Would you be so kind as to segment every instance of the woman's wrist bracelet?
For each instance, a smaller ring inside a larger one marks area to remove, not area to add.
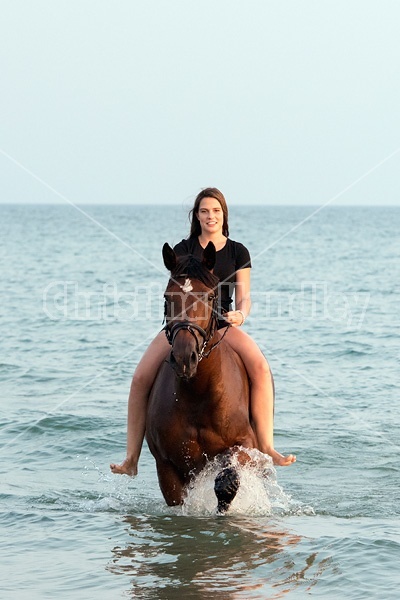
[[[238,325],[241,326],[244,324],[246,318],[243,311],[242,310],[238,310],[236,311],[240,313],[242,317],[242,322]]]

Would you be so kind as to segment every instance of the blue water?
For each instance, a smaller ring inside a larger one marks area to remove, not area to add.
[[[1,206],[0,211],[1,269],[1,394],[0,597],[8,598],[54,599],[179,598],[297,598],[397,599],[400,575],[399,363],[399,252],[400,208],[326,208],[313,215],[313,207],[231,207],[230,219],[231,237],[248,245],[252,255],[253,311],[245,326],[267,355],[276,381],[275,445],[279,451],[297,453],[297,464],[272,474],[268,489],[248,472],[233,510],[224,518],[215,516],[206,473],[197,483],[183,508],[167,509],[159,492],[153,460],[145,446],[135,480],[111,475],[108,464],[124,458],[126,405],[131,375],[149,340],[162,327],[162,294],[168,278],[160,257],[163,242],[175,243],[188,233],[187,207],[99,206]]]

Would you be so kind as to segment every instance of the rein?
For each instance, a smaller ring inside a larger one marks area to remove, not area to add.
[[[208,357],[212,351],[214,349],[221,343],[231,325],[232,324],[228,323],[223,334],[219,340],[211,346],[211,347],[207,353],[204,353],[205,348],[209,340],[207,342],[203,347],[200,353],[199,354],[199,363],[204,357],[208,359]]]

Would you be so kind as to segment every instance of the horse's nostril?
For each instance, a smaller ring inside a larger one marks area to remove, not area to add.
[[[196,352],[193,351],[191,354],[190,359],[191,364],[196,364],[197,360],[197,356]]]

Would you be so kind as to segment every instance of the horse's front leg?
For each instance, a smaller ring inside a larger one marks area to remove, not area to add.
[[[232,459],[234,455],[240,465],[246,464],[250,459],[247,453],[244,452],[237,447],[234,447],[227,450],[222,456],[222,469],[215,478],[214,491],[218,501],[217,511],[219,514],[223,514],[227,512],[240,487],[240,478],[238,470],[233,464]]]
[[[231,466],[232,467],[226,467],[218,473],[215,480],[214,489],[218,501],[217,512],[220,514],[224,514],[229,508],[231,503],[236,495],[240,485],[239,473],[235,467]]]
[[[175,467],[168,461],[156,460],[156,465],[160,489],[168,506],[174,506],[182,504],[183,498],[184,483],[182,479],[179,475]]]

